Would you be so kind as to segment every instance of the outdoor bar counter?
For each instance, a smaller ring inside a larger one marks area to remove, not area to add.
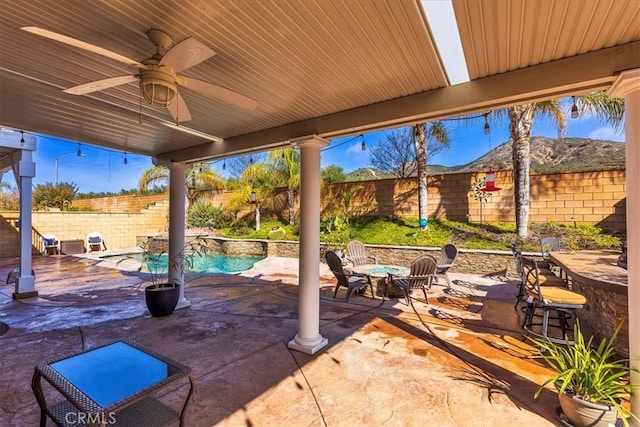
[[[623,322],[616,344],[616,348],[620,356],[628,358],[629,350],[628,293],[628,287],[627,270],[616,264],[621,252],[611,251],[569,251],[550,253],[550,260],[564,270],[568,276],[573,290],[585,296],[588,301],[588,307],[582,310],[578,310],[576,314],[581,324],[594,334],[598,343],[604,337],[610,337],[619,323]]]

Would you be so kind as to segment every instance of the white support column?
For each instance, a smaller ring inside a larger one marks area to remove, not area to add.
[[[170,172],[169,195],[169,202],[170,206],[169,211],[169,265],[168,269],[169,273],[168,281],[180,284],[180,295],[176,309],[188,307],[192,304],[184,297],[184,260],[182,254],[185,243],[185,232],[186,216],[185,212],[186,186],[186,182],[185,173],[187,168],[187,164],[174,162],[169,165]]]
[[[20,201],[20,273],[16,280],[15,287],[15,291],[12,296],[15,299],[34,297],[39,294],[35,289],[35,278],[32,273],[32,179],[35,175],[35,164],[32,160],[32,151],[26,150],[20,150],[20,159],[17,163],[17,170],[14,169],[14,175],[19,187]]]
[[[290,141],[301,149],[300,207],[300,244],[299,267],[298,304],[298,332],[294,339],[287,344],[289,348],[305,353],[313,355],[328,344],[328,340],[319,334],[320,302],[319,271],[320,267],[320,150],[330,142],[317,136],[309,136]]]
[[[640,180],[640,68],[620,73],[619,77],[609,90],[608,95],[612,97],[624,98],[626,122],[625,126],[626,142],[626,214],[628,255],[627,259],[628,291],[629,347],[630,364],[632,369],[631,378],[631,385],[640,386],[640,308],[640,244],[640,191],[637,186]],[[636,389],[631,398],[631,411],[640,417],[640,389]],[[630,419],[631,425],[636,427],[640,426],[637,420]]]

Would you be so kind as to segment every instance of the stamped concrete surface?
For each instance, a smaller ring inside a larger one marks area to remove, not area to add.
[[[355,294],[347,304],[343,289],[333,299],[334,278],[323,263],[320,276],[320,332],[330,344],[314,357],[291,350],[286,345],[297,333],[298,259],[269,257],[242,274],[188,274],[185,295],[192,305],[164,318],[151,318],[143,302],[143,288],[149,278],[143,273],[122,270],[95,256],[91,257],[51,256],[34,258],[38,298],[16,301],[10,297],[14,286],[3,284],[8,272],[19,264],[17,259],[0,259],[0,323],[9,327],[0,330],[0,426],[37,426],[40,413],[29,384],[36,363],[84,350],[121,338],[131,339],[192,367],[197,390],[186,410],[185,426],[544,426],[561,425],[554,416],[558,398],[552,390],[545,390],[536,402],[532,395],[551,372],[530,357],[535,352],[523,339],[519,323],[519,312],[513,309],[516,283],[501,277],[482,277],[452,273],[453,288],[436,284],[429,293],[429,305],[424,303],[421,291],[415,294],[414,309],[399,299],[375,299]],[[185,381],[161,390],[157,397],[179,410],[189,387]]]

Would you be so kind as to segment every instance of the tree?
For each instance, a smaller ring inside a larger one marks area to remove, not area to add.
[[[434,154],[450,147],[449,133],[443,121],[435,121],[435,122],[418,124],[413,127],[413,136],[415,151],[416,167],[417,171],[419,192],[418,196],[419,206],[419,216],[421,229],[426,229],[428,224],[428,212],[427,171],[427,165],[429,160]],[[427,222],[423,222],[422,219],[427,220]]]
[[[322,182],[326,184],[341,182],[346,181],[347,177],[342,167],[335,165],[329,165],[321,169],[321,174]]]
[[[400,128],[387,133],[385,140],[381,141],[369,151],[369,163],[376,168],[386,173],[391,173],[397,178],[405,178],[414,175],[416,171],[415,158],[415,153],[413,147],[413,140],[410,128]]]
[[[525,239],[528,235],[530,188],[529,180],[530,164],[530,141],[532,125],[535,117],[541,115],[546,116],[557,125],[560,134],[564,131],[566,122],[565,114],[573,108],[575,102],[576,108],[583,113],[592,114],[598,118],[601,122],[613,125],[620,128],[624,115],[624,100],[610,98],[603,92],[596,92],[566,100],[553,100],[511,107],[506,110],[509,121],[510,134],[513,144],[512,152],[514,180],[514,198],[516,221],[516,229],[518,237]]]
[[[293,226],[295,219],[295,195],[300,183],[300,154],[297,148],[289,148],[279,149],[269,152],[268,159],[273,169],[274,182],[275,186],[285,186],[287,189],[287,206],[288,210],[289,224]]]
[[[63,210],[70,205],[75,196],[78,191],[78,187],[72,183],[59,183],[55,184],[51,183],[46,183],[44,184],[37,184],[34,186],[32,194],[34,207],[37,209],[50,208],[56,208]]]
[[[409,127],[406,127],[397,129],[386,134],[386,139],[380,142],[372,148],[369,157],[369,164],[384,172],[393,174],[397,178],[404,178],[417,175],[416,150],[413,132],[413,128]],[[448,144],[441,144],[435,136],[444,126],[441,122],[434,122],[428,127],[426,137],[426,143],[425,158],[422,164],[426,165],[435,154],[447,148]],[[436,125],[432,133],[431,128]]]
[[[6,182],[0,182],[0,210],[13,211],[19,211],[19,194],[16,188],[14,188]]]
[[[213,170],[209,164],[205,163],[194,163],[185,171],[185,177],[187,188],[187,198],[190,205],[198,196],[203,191],[218,191],[224,189],[226,185],[224,178],[217,172]],[[169,168],[162,166],[154,166],[144,171],[139,180],[139,189],[141,193],[149,190],[149,188],[167,187],[169,182]]]
[[[246,169],[253,164],[262,162],[266,156],[262,153],[251,153],[253,154],[239,156],[231,158],[227,161],[225,163],[231,177],[239,180]]]
[[[260,229],[260,210],[261,204],[270,203],[270,197],[273,193],[274,189],[273,171],[271,167],[264,163],[254,163],[246,168],[234,186],[234,191],[227,203],[227,208],[232,212],[236,213],[244,209],[251,200],[251,193],[255,191],[256,201],[253,205],[256,223],[256,230]]]

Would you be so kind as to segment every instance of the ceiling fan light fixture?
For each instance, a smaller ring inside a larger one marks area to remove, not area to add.
[[[140,90],[143,97],[150,105],[155,105],[163,107],[169,107],[177,95],[177,88],[176,79],[169,70],[157,69],[155,70],[147,70],[143,72],[140,78]]]

